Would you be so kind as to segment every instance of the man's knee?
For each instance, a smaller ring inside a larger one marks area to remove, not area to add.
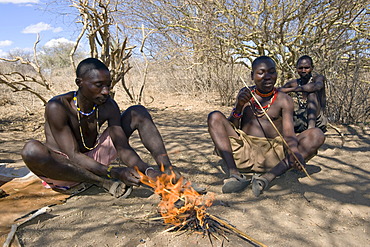
[[[317,144],[318,148],[319,147],[324,144],[326,138],[324,133],[323,132],[320,128],[313,128],[312,131],[311,137],[313,142]]]
[[[301,140],[303,140],[305,141],[304,142],[317,149],[322,145],[324,144],[326,138],[325,135],[321,129],[317,128],[313,128],[306,130],[300,134]],[[305,140],[303,139],[307,139]]]
[[[27,165],[30,164],[37,162],[40,162],[41,158],[45,156],[45,152],[47,151],[46,147],[40,142],[36,140],[29,140],[24,146],[21,152],[21,155],[23,160]]]
[[[137,119],[151,119],[151,117],[148,111],[144,106],[140,105],[133,105],[135,106],[130,106],[125,112],[125,113],[130,114],[131,117]]]
[[[214,111],[210,113],[209,112],[207,120],[208,126],[211,126],[216,122],[220,121],[221,118],[225,118],[225,116],[219,111]]]

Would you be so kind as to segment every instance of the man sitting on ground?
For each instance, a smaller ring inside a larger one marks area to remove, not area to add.
[[[218,111],[211,112],[208,117],[208,126],[211,137],[218,153],[222,158],[226,165],[229,178],[225,179],[222,189],[223,193],[230,193],[240,191],[247,187],[250,182],[240,173],[247,172],[264,173],[252,177],[252,190],[255,196],[259,196],[263,190],[267,188],[271,181],[292,167],[301,169],[301,165],[305,166],[305,158],[309,157],[316,151],[311,145],[310,135],[301,134],[297,136],[294,132],[293,117],[293,100],[286,94],[275,89],[277,74],[275,62],[269,57],[262,56],[255,59],[252,64],[251,77],[256,86],[242,88],[238,94],[234,108],[228,118]],[[283,147],[283,141],[266,115],[267,113],[276,128],[280,132],[289,147]],[[324,142],[324,136],[321,131],[317,136],[319,141]],[[311,131],[318,131],[314,127]],[[251,93],[255,95],[257,102]]]
[[[324,110],[326,105],[325,84],[325,76],[318,74],[312,74],[314,67],[313,61],[311,57],[304,55],[298,59],[296,66],[297,72],[300,78],[289,81],[283,87],[279,88],[279,91],[289,94],[293,99],[295,104],[294,115],[293,113],[295,132],[300,133],[308,129],[318,127],[325,133],[326,131],[327,120],[324,114]]]
[[[78,87],[77,91],[71,92],[53,97],[46,105],[45,114],[45,126],[46,144],[33,140],[26,143],[22,151],[22,157],[29,169],[43,180],[53,189],[60,192],[69,194],[78,189],[85,189],[84,184],[93,184],[104,188],[115,197],[128,196],[131,191],[131,187],[140,183],[140,177],[135,168],[148,176],[155,178],[161,174],[142,160],[129,144],[128,140],[134,131],[138,130],[142,142],[149,151],[158,165],[163,165],[166,171],[170,171],[172,167],[161,137],[146,108],[138,105],[130,107],[121,114],[117,103],[109,96],[111,87],[111,77],[107,66],[97,59],[93,58],[87,58],[78,64],[75,81]],[[115,160],[118,156],[125,166],[111,166],[111,162]],[[100,135],[100,127],[107,121],[108,126]]]

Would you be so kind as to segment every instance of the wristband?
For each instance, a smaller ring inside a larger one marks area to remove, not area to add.
[[[239,113],[234,112],[236,111],[236,108],[233,108],[232,112],[232,116],[236,119],[240,119],[242,116],[243,115],[242,112],[238,114]]]
[[[109,166],[107,169],[107,176],[108,178],[112,178],[111,175],[111,170],[113,167],[114,166]]]
[[[147,174],[149,169],[150,170],[154,170],[154,168],[152,167],[148,167],[147,169],[146,167],[145,174],[147,176],[149,175]]]
[[[109,165],[109,167],[107,169],[107,176],[108,178],[112,178],[111,173],[112,168],[117,167],[121,167],[118,165]]]

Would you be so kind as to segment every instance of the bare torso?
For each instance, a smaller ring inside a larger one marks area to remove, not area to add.
[[[89,147],[93,147],[95,144],[98,137],[97,122],[98,117],[99,125],[100,126],[106,121],[105,114],[100,113],[105,111],[103,111],[104,106],[98,106],[96,111],[89,116],[84,116],[80,114],[80,122],[77,116],[77,111],[73,101],[73,91],[65,94],[56,96],[49,101],[46,107],[51,107],[49,114],[47,110],[45,113],[45,127],[46,145],[50,148],[54,150],[61,151],[55,137],[53,135],[50,124],[50,118],[61,122],[68,126],[78,146],[80,152],[87,152],[88,150],[84,147],[80,132],[80,128],[82,131],[83,139],[86,146]],[[56,104],[59,107],[55,107]]]
[[[271,124],[269,120],[263,113],[257,115],[263,115],[259,117],[255,115],[255,106],[253,106],[253,103],[249,103],[244,109],[243,116],[241,124],[241,128],[246,134],[258,137],[262,137],[275,138],[278,134]],[[283,130],[282,125],[283,120],[282,113],[283,103],[287,95],[283,93],[279,93],[274,103],[267,109],[267,113],[270,118],[281,134]],[[256,96],[262,106],[266,105],[270,102],[270,98],[266,99]]]

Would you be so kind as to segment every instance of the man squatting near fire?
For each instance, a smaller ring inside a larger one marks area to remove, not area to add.
[[[268,186],[271,181],[291,168],[302,169],[300,164],[305,165],[305,159],[315,154],[318,148],[325,140],[324,134],[317,128],[313,128],[298,135],[294,133],[293,114],[294,105],[292,98],[283,92],[279,92],[275,87],[277,76],[276,65],[272,58],[266,56],[262,56],[255,59],[252,64],[251,77],[255,85],[248,88],[244,87],[239,91],[234,108],[228,118],[219,111],[211,112],[208,117],[208,126],[210,135],[215,145],[216,151],[222,158],[226,166],[228,177],[224,181],[222,189],[223,193],[237,192],[246,188],[250,182],[242,173],[247,172],[259,173],[252,177],[252,190],[255,196],[259,196]],[[265,115],[266,112],[285,140],[289,148],[283,146],[283,140]],[[253,92],[264,111],[260,107],[250,93]],[[312,131],[316,135],[308,135]],[[318,142],[320,145],[312,145]],[[295,154],[296,158],[291,153]]]
[[[75,82],[78,87],[77,91],[55,96],[47,103],[45,111],[45,126],[46,144],[33,140],[26,143],[22,151],[22,158],[30,170],[44,181],[53,189],[60,192],[69,194],[77,192],[92,184],[102,187],[115,197],[128,197],[133,187],[139,185],[140,176],[134,167],[138,168],[141,172],[150,177],[155,178],[162,174],[143,161],[129,144],[128,140],[134,131],[138,130],[142,143],[149,151],[158,165],[164,165],[165,171],[169,172],[172,167],[160,134],[146,108],[138,105],[129,107],[121,114],[118,105],[109,95],[111,87],[111,77],[108,67],[96,58],[87,58],[78,64]],[[109,164],[119,157],[125,166],[116,167]],[[100,134],[100,127],[107,121],[108,127]]]

